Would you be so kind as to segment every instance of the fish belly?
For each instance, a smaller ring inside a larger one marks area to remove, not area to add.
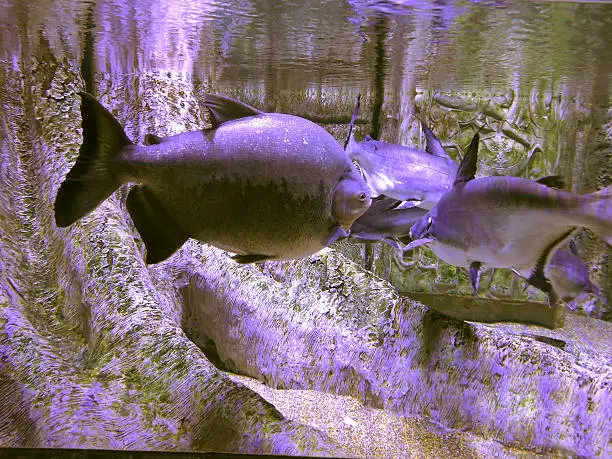
[[[542,253],[550,248],[551,244],[557,244],[575,225],[573,219],[563,215],[556,216],[548,214],[543,217],[542,213],[534,211],[482,214],[468,218],[464,215],[458,228],[454,228],[455,231],[447,231],[441,236],[435,235],[438,239],[434,252],[445,261],[453,265],[468,267],[474,260],[495,268],[514,268],[522,273],[531,273]]]
[[[294,258],[309,255],[323,248],[327,239],[337,225],[329,218],[328,196],[307,195],[297,199],[283,188],[274,183],[256,185],[233,180],[214,180],[194,187],[185,186],[187,181],[174,183],[171,188],[157,189],[153,191],[158,199],[190,237],[239,254],[259,254],[274,258]]]
[[[436,255],[439,258],[450,265],[462,267],[469,267],[471,263],[469,256],[469,252],[467,251],[439,241],[434,241],[428,245]]]

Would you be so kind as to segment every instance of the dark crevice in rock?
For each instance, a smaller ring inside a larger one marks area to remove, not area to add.
[[[197,282],[192,278],[190,283],[180,288],[179,291],[181,297],[182,303],[181,327],[187,336],[204,354],[210,363],[214,365],[217,369],[238,374],[245,374],[243,370],[237,366],[231,357],[224,356],[220,356],[214,339],[206,333],[207,327],[200,323],[201,317],[198,313],[199,308],[203,307],[207,307],[207,302],[212,293],[203,292],[196,287]]]

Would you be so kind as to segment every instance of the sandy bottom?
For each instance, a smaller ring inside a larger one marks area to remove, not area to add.
[[[450,430],[417,418],[409,418],[393,414],[380,409],[367,407],[352,397],[334,395],[312,390],[281,390],[273,389],[252,378],[227,373],[232,380],[243,384],[259,394],[278,409],[288,419],[312,426],[326,433],[354,457],[367,458],[486,458],[494,457],[509,458],[534,457],[538,454],[504,446],[495,441],[481,438],[466,432]]]

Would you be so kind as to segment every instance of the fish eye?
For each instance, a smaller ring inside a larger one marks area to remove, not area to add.
[[[366,199],[366,194],[363,192],[362,192],[358,195],[358,199],[360,202],[364,202]]]

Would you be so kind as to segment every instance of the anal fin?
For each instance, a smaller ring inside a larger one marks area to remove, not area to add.
[[[189,237],[179,228],[174,219],[159,201],[155,195],[142,186],[135,186],[130,190],[126,202],[127,208],[134,223],[147,249],[146,263],[151,264],[158,263],[168,258],[181,247]]]
[[[272,257],[267,255],[255,254],[249,254],[245,255],[235,255],[231,258],[240,264],[255,263],[271,259]]]

